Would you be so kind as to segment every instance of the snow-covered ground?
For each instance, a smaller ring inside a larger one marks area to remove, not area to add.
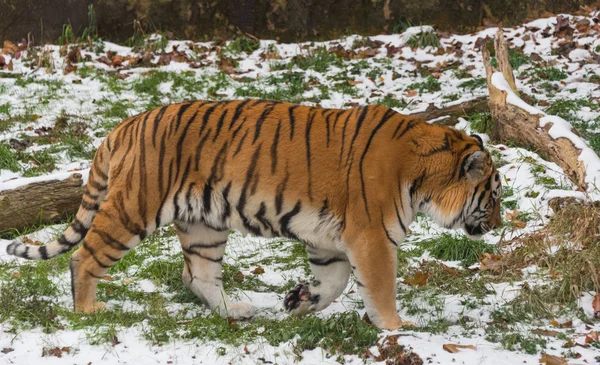
[[[301,245],[289,241],[261,239],[232,234],[226,253],[224,279],[233,295],[258,307],[257,317],[249,322],[232,323],[213,317],[180,283],[183,261],[172,232],[167,229],[149,239],[112,269],[98,293],[109,304],[109,314],[84,316],[71,313],[70,280],[65,259],[41,264],[14,259],[4,253],[9,240],[0,241],[0,364],[66,363],[85,364],[257,364],[386,363],[380,346],[389,337],[418,355],[424,363],[497,364],[536,364],[544,353],[569,358],[569,364],[596,363],[600,355],[599,324],[594,318],[593,291],[553,313],[556,318],[499,320],[515,310],[514,300],[524,288],[541,286],[555,279],[555,274],[531,265],[513,276],[497,278],[478,271],[479,262],[443,261],[435,257],[427,243],[445,237],[451,243],[463,240],[419,216],[399,255],[405,259],[398,271],[398,305],[402,318],[417,323],[418,329],[378,333],[376,341],[367,325],[346,314],[356,310],[361,317],[364,311],[353,280],[342,297],[314,319],[291,320],[283,313],[282,298],[293,283],[309,276]],[[405,114],[422,111],[432,104],[438,107],[460,103],[487,94],[478,40],[496,34],[497,28],[486,29],[474,34],[441,36],[439,47],[410,48],[411,37],[432,29],[409,29],[403,34],[366,37],[354,36],[322,43],[284,44],[264,40],[255,45],[250,37],[238,42],[193,43],[188,41],[167,41],[153,35],[135,49],[102,41],[69,46],[5,47],[0,59],[0,163],[0,190],[9,189],[40,179],[62,178],[75,171],[86,175],[93,152],[107,132],[123,118],[156,106],[186,99],[272,98],[336,108],[381,102]],[[537,20],[503,32],[511,47],[518,87],[536,108],[558,115],[578,127],[591,151],[600,152],[600,28],[596,15],[586,17],[566,15]],[[600,197],[600,187],[592,185],[587,195],[577,190],[558,166],[523,148],[488,144],[503,176],[506,226],[484,236],[487,245],[509,242],[546,226],[553,213],[548,203],[551,198],[568,196],[596,200]],[[66,226],[56,225],[25,235],[29,240],[47,242]],[[456,127],[472,132],[482,132],[478,122],[486,115],[465,116]],[[356,351],[326,340],[343,330]],[[447,290],[437,287],[444,272],[459,281]],[[387,354],[391,363],[411,365],[414,361]],[[453,353],[443,347],[448,344],[475,345]],[[422,286],[412,284],[421,270],[429,275]],[[365,336],[373,340],[366,345],[359,341]],[[13,303],[28,307],[21,311]]]

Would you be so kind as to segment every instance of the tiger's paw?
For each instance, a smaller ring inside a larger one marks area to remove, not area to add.
[[[248,319],[252,318],[255,314],[255,307],[249,303],[243,302],[237,303],[231,303],[225,307],[220,307],[220,313],[222,317],[229,317],[235,319]]]
[[[95,313],[105,311],[107,310],[106,305],[105,303],[101,302],[96,302],[90,305],[82,307],[76,309],[77,312],[85,313],[87,314],[91,313]]]
[[[293,289],[288,292],[284,299],[284,307],[291,315],[296,316],[301,316],[311,311],[313,311],[320,298],[320,295],[312,295],[308,285],[302,282]]]

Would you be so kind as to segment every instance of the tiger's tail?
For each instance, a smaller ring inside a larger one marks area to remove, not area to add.
[[[43,246],[35,246],[15,241],[8,245],[6,250],[8,254],[27,259],[36,260],[46,260],[60,255],[70,250],[81,242],[86,235],[99,208],[100,204],[106,196],[108,185],[110,151],[106,138],[97,151],[95,155],[90,169],[88,181],[86,185],[81,204],[75,217],[70,225],[59,238]]]

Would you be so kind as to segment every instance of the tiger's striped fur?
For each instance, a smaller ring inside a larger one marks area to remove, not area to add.
[[[96,285],[108,269],[158,227],[174,223],[182,245],[185,262],[183,282],[212,309],[234,318],[251,317],[255,311],[249,303],[232,303],[222,289],[221,262],[230,229],[267,237],[284,236],[305,242],[315,282],[297,285],[284,299],[286,309],[296,315],[324,309],[343,292],[353,271],[370,318],[379,327],[391,329],[402,326],[395,303],[396,251],[417,212],[426,212],[446,228],[463,228],[471,235],[478,236],[500,224],[500,183],[498,174],[480,139],[448,127],[433,125],[398,113],[387,107],[375,105],[345,110],[326,109],[265,100],[238,100],[234,101],[194,101],[165,106],[126,119],[107,136],[96,153],[80,208],[71,225],[59,239],[45,246],[35,247],[15,242],[8,247],[9,254],[30,259],[48,259],[64,253],[82,243],[71,259],[72,285],[75,311],[91,312],[104,307],[96,301]]]

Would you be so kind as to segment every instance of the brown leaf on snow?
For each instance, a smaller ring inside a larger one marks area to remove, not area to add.
[[[429,276],[429,274],[425,272],[420,271],[416,271],[413,278],[410,278],[404,279],[403,283],[413,286],[420,287],[427,285]]]
[[[412,89],[410,90],[406,90],[404,94],[405,96],[409,97],[413,97],[417,95],[418,94],[417,90],[412,90]]]
[[[362,83],[362,81],[348,80],[347,79],[349,85],[355,86]]]
[[[42,357],[46,357],[53,356],[60,358],[62,357],[63,353],[64,352],[68,353],[71,351],[70,347],[63,347],[61,348],[57,347],[49,349],[45,347],[42,350]]]
[[[587,336],[586,334],[585,343],[586,344],[588,344],[592,342],[598,342],[599,340],[599,333],[596,331],[591,331]]]
[[[543,354],[539,362],[548,365],[567,365],[568,363],[566,359],[561,357],[556,356],[547,354]]]
[[[560,323],[555,319],[551,321],[550,324],[551,325],[555,327],[562,328],[572,328],[572,321],[568,321],[563,323]]]
[[[460,352],[460,349],[469,349],[476,350],[476,347],[473,345],[468,345],[450,344],[444,344],[443,347],[444,350],[450,353],[456,353]]]
[[[398,341],[399,335],[390,335],[385,337],[378,346],[379,355],[375,356],[369,351],[365,354],[368,356],[373,356],[376,361],[385,361],[385,365],[422,365],[423,361],[419,356],[408,349],[404,346],[399,344]]]
[[[12,55],[16,53],[19,49],[17,45],[16,46],[13,42],[6,40],[5,39],[3,46],[2,53]]]
[[[225,57],[222,57],[218,62],[217,61],[219,70],[224,72],[230,75],[236,73],[234,65],[235,65],[235,61],[233,59]]]
[[[503,261],[501,256],[493,254],[488,253],[484,253],[480,261],[480,271],[487,271],[500,272],[507,266],[507,262]]]
[[[263,274],[265,271],[263,267],[259,266],[257,267],[253,270],[251,272],[252,274],[257,275]]]
[[[536,329],[532,331],[532,333],[537,334],[543,336],[551,337],[555,337],[561,333],[561,332],[553,330],[540,329]]]
[[[596,318],[600,317],[600,293],[596,293],[593,300],[592,305],[594,311],[594,315]]]

